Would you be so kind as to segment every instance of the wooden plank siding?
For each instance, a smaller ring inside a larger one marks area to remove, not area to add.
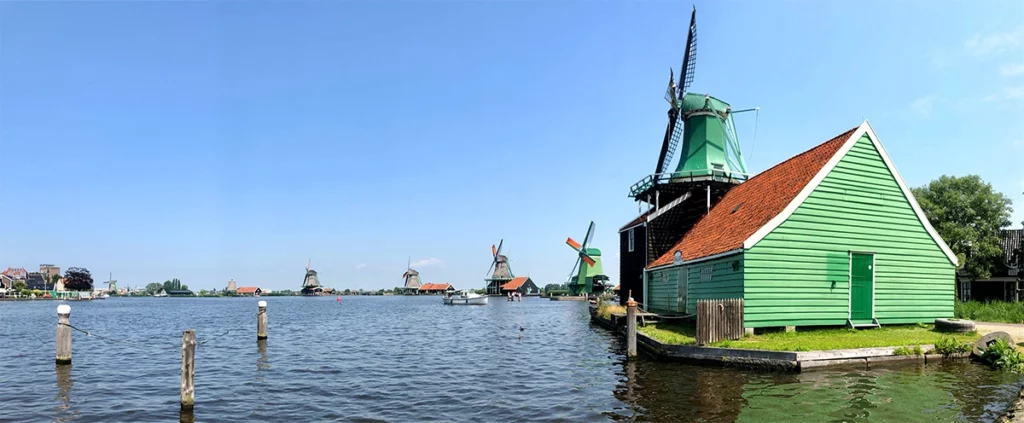
[[[648,275],[649,298],[648,310],[652,312],[666,312],[695,314],[698,300],[709,299],[743,298],[743,254],[729,256],[689,265],[668,267],[651,271]],[[681,272],[688,272],[686,304],[678,303],[678,284],[681,277]],[[711,280],[701,280],[701,271],[706,268],[711,268]]]
[[[955,268],[918,219],[908,201],[869,138],[865,134],[822,182],[785,222],[744,253],[743,267],[745,327],[830,325],[844,325],[849,317],[849,295],[850,251],[874,253],[874,317],[882,324],[925,322],[941,317],[953,317]]]

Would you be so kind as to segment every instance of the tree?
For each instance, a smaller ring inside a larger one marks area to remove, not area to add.
[[[12,286],[15,290],[20,292],[27,289],[27,285],[26,281],[21,280],[17,280],[13,282]]]
[[[146,285],[145,292],[150,295],[158,293],[163,287],[164,286],[159,283],[157,283],[153,282],[155,283],[150,283]]]
[[[163,288],[165,292],[183,289],[180,280],[176,278],[165,281],[163,284]]]
[[[1012,201],[976,175],[960,177],[944,175],[926,185],[912,190],[915,197],[932,225],[957,256],[960,266],[970,279],[984,279],[989,278],[994,267],[1003,256],[1000,229],[1010,225],[1009,219],[1012,212]]]
[[[183,284],[179,286],[183,290],[188,290],[188,286]]]
[[[60,281],[61,277],[59,274],[52,274],[54,275],[49,275],[48,279],[49,283],[53,285],[54,287]]]
[[[64,276],[64,281],[65,289],[75,291],[93,290],[93,279],[87,268],[70,267],[66,272]]]

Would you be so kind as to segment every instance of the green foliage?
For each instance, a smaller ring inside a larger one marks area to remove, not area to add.
[[[553,284],[548,284],[543,287],[543,291],[547,293],[547,292],[554,291],[561,291],[566,290],[567,292],[567,286],[563,284],[555,284],[551,283]]]
[[[20,292],[26,290],[27,288],[27,284],[25,281],[21,280],[13,281],[12,288]]]
[[[72,267],[68,268],[64,276],[64,283],[65,289],[73,291],[89,291],[93,289],[93,279],[89,271],[85,268]]]
[[[976,175],[957,177],[944,175],[925,186],[912,189],[913,193],[932,225],[957,256],[961,265],[971,279],[984,279],[990,277],[993,268],[999,261],[1003,253],[1000,243],[1000,229],[1011,224],[1009,219],[1012,212],[1012,201]]]
[[[942,355],[947,358],[954,356],[961,356],[968,353],[972,350],[973,343],[969,342],[960,342],[954,337],[943,337],[935,342],[935,352]]]
[[[922,349],[919,344],[912,346],[905,346],[897,347],[894,351],[894,355],[899,356],[919,356],[924,354]]]
[[[159,283],[148,283],[145,288],[145,292],[150,295],[158,293],[163,287],[164,286]]]
[[[610,319],[611,314],[616,313],[626,313],[626,307],[606,301],[602,301],[597,308],[597,314],[601,317],[606,319]]]
[[[165,281],[162,285],[163,290],[166,292],[174,290],[180,290],[188,288],[183,288],[180,280],[176,278]]]
[[[981,359],[990,365],[998,369],[1009,371],[1016,373],[1024,373],[1024,354],[1009,344],[1003,339],[996,339],[995,342],[983,351]]]
[[[986,322],[1024,323],[1024,303],[1018,303],[998,301],[990,302],[968,301],[964,302],[958,301],[954,303],[954,314],[956,318],[963,319]]]
[[[37,296],[37,297],[42,295],[43,293],[43,291],[36,289],[30,291],[30,293]]]

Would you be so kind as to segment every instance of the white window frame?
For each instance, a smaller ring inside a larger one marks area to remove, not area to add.
[[[628,252],[634,252],[635,246],[634,229],[632,228],[628,230]]]

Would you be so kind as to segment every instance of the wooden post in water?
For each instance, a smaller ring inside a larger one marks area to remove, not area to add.
[[[66,304],[62,304],[57,307],[58,321],[56,332],[56,364],[61,365],[71,364],[72,354],[72,336],[70,324],[70,317],[71,307]]]
[[[195,357],[196,337],[195,330],[183,330],[182,345],[181,387],[180,395],[181,411],[186,412],[192,412],[194,405],[194,365]]]
[[[267,302],[262,300],[258,302],[257,327],[257,340],[267,339],[268,335],[267,328],[268,330],[268,323],[266,311]]]
[[[630,358],[636,357],[637,353],[637,331],[636,324],[637,302],[630,296],[626,304],[627,324],[627,357]]]

